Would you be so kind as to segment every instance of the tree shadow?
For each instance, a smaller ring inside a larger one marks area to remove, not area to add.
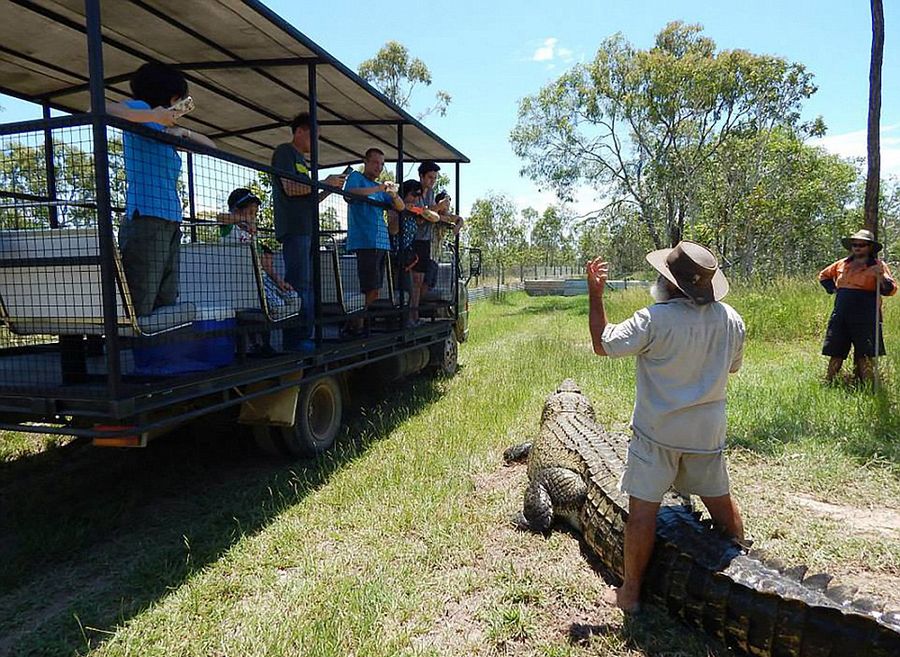
[[[860,414],[858,430],[846,434],[821,436],[825,440],[837,444],[843,453],[861,463],[881,463],[900,471],[900,442],[894,438],[900,434],[900,415],[893,397],[894,392],[885,387],[874,393],[870,384],[840,381],[829,385],[843,394],[854,397]],[[784,446],[808,436],[813,436],[822,430],[819,419],[803,413],[797,413],[795,408],[788,406],[776,408],[775,413],[763,419],[756,419],[751,429],[731,439],[732,444],[766,456],[774,456]]]
[[[389,395],[361,395],[354,402],[345,429],[334,449],[317,459],[290,461],[260,455],[245,430],[215,435],[201,422],[152,443],[143,450],[111,450],[94,448],[82,441],[5,464],[0,480],[0,626],[7,628],[0,640],[0,655],[67,654],[96,647],[110,636],[111,630],[144,610],[218,558],[243,537],[261,532],[274,518],[327,483],[338,472],[407,419],[423,411],[440,398],[442,385],[423,375],[397,385]]]

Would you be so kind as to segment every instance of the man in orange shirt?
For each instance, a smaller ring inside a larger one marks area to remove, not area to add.
[[[852,344],[854,348],[855,373],[859,380],[872,380],[874,375],[871,359],[877,355],[885,355],[885,349],[881,329],[881,312],[880,301],[876,304],[876,285],[882,296],[893,296],[897,291],[897,286],[886,263],[875,257],[882,248],[871,231],[861,230],[848,238],[843,239],[842,243],[850,252],[850,256],[835,262],[820,272],[819,281],[829,294],[836,294],[835,305],[828,324],[822,354],[830,357],[826,377],[830,383],[839,372]],[[876,352],[876,315],[879,327]]]

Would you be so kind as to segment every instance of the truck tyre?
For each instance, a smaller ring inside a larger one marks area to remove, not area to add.
[[[299,457],[310,457],[320,455],[332,447],[341,429],[343,402],[344,395],[340,383],[335,377],[326,376],[302,386],[297,403],[294,426],[289,427],[281,427],[275,430],[280,433],[283,444],[288,454]]]
[[[431,360],[430,364],[435,374],[445,377],[452,377],[458,372],[458,344],[456,339],[455,332],[450,332],[448,336],[440,343],[431,346]]]

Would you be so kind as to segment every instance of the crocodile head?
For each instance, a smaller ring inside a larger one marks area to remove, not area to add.
[[[565,379],[559,386],[555,392],[549,395],[545,403],[542,415],[542,422],[549,418],[565,414],[580,414],[588,416],[593,420],[595,416],[591,402],[582,392],[577,383],[571,379]]]

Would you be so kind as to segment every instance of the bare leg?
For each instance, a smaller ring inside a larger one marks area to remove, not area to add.
[[[379,290],[376,289],[365,292],[365,307],[367,311],[371,305],[379,296]],[[352,319],[351,324],[352,328],[356,331],[364,330],[365,326],[365,317],[359,317]]]
[[[839,373],[842,367],[844,359],[837,357],[831,357],[828,366],[826,376],[826,381],[830,383],[834,380],[835,376]]]
[[[742,542],[745,538],[743,522],[737,505],[729,493],[723,496],[711,497],[700,497],[709,512],[715,523],[720,527],[729,535]]]
[[[629,515],[625,528],[625,550],[624,554],[625,576],[623,585],[616,590],[616,603],[618,607],[627,612],[637,611],[639,607],[642,580],[654,546],[657,514],[660,504],[656,502],[650,502],[629,496]]]
[[[412,274],[412,288],[410,294],[410,320],[414,321],[418,320],[418,310],[421,292],[424,282],[424,273],[414,271]]]
[[[874,375],[873,358],[864,355],[859,356],[854,356],[854,362],[857,379],[861,382],[874,382]]]

